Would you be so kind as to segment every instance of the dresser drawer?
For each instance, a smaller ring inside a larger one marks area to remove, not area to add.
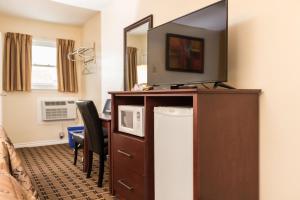
[[[115,192],[118,199],[125,200],[143,200],[144,198],[144,177],[142,176],[127,170],[126,168],[118,167],[115,171],[114,186]]]
[[[144,142],[132,137],[124,135],[118,134],[113,134],[113,158],[114,166],[117,168],[125,168],[130,171],[134,173],[136,173],[143,176],[144,174]]]

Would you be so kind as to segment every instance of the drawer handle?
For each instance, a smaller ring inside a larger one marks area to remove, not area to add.
[[[133,187],[128,186],[128,185],[121,180],[118,180],[118,183],[123,186],[127,189],[131,191],[132,189],[133,191]]]
[[[117,152],[126,156],[130,158],[131,156],[132,158],[132,155],[119,149]]]

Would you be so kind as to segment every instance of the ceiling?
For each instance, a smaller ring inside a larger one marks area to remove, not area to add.
[[[111,0],[51,0],[53,1],[61,3],[68,5],[84,8],[93,10],[97,10],[99,11]]]
[[[100,10],[109,0],[0,0],[0,13],[3,13],[9,15],[38,20],[56,23],[76,25],[81,25]],[[92,7],[94,9],[88,9]],[[57,2],[60,1],[61,3]]]

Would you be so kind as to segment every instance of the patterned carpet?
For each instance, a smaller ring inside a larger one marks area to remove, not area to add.
[[[82,170],[82,150],[79,151],[78,161],[76,166],[73,165],[73,151],[66,143],[61,145],[58,145],[39,147],[17,149],[23,161],[23,163],[35,186],[40,196],[41,200],[58,200],[85,199],[112,200],[113,198],[109,196],[108,179],[108,166],[106,165],[104,177],[104,187],[102,188],[97,187],[98,173],[98,156],[94,155],[94,159],[91,178],[86,179],[86,174]]]

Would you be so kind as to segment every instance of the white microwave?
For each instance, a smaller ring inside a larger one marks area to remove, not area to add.
[[[118,129],[119,131],[141,137],[144,137],[144,106],[121,105],[120,105],[118,107]]]

